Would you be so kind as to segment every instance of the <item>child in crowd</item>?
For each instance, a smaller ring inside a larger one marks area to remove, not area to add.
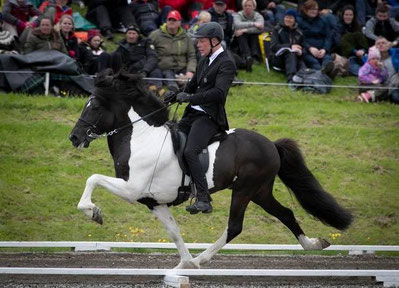
[[[87,36],[87,41],[82,41],[79,45],[79,61],[82,65],[85,72],[91,75],[93,75],[97,73],[99,69],[99,56],[105,51],[102,46],[103,40],[100,31],[95,29],[93,29],[88,31]]]
[[[374,86],[379,87],[383,86],[384,82],[388,79],[388,72],[386,67],[382,64],[381,59],[380,51],[373,46],[369,49],[367,62],[360,68],[358,77],[360,85]],[[362,102],[374,102],[379,99],[377,99],[375,90],[367,88],[366,92],[362,93],[358,96],[358,100]]]

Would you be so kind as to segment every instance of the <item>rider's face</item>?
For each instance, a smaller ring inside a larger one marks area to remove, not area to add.
[[[210,40],[207,38],[200,38],[198,39],[197,40],[197,47],[202,57],[203,56],[207,56],[211,50]]]

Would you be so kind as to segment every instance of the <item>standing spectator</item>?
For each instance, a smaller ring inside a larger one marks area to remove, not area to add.
[[[102,37],[99,30],[93,29],[88,31],[87,36],[87,41],[82,41],[79,45],[79,61],[82,65],[84,71],[88,74],[93,75],[99,72],[99,56],[106,51],[102,46],[102,41],[103,43]]]
[[[97,26],[101,30],[101,34],[108,40],[114,39],[113,28],[117,28],[121,26],[121,23],[125,27],[136,24],[134,17],[130,8],[125,0],[88,0],[88,7],[86,15],[87,20],[88,20]]]
[[[226,4],[226,0],[214,0],[213,3],[213,7],[208,10],[208,11],[211,15],[211,20],[212,22],[216,22],[220,24],[224,32],[224,43],[225,47],[229,49],[233,38],[234,28],[233,26],[234,22],[232,14],[227,12],[226,10],[227,6]]]
[[[52,19],[46,16],[43,16],[40,21],[38,28],[34,28],[29,34],[24,48],[24,54],[30,53],[34,51],[40,51],[57,50],[63,53],[68,54],[63,41],[59,33],[53,29],[53,24]]]
[[[272,29],[277,24],[282,24],[284,16],[285,11],[285,7],[281,4],[283,0],[257,0],[257,11],[259,11],[264,18],[265,22],[265,26],[266,26]]]
[[[374,46],[369,49],[367,62],[360,68],[359,73],[359,84],[362,85],[382,87],[388,78],[388,71],[387,69],[380,60],[381,56],[379,50]],[[358,96],[358,100],[362,102],[374,102],[380,100],[376,95],[376,91],[367,87],[366,92],[362,93]]]
[[[159,57],[158,65],[162,73],[161,78],[176,79],[176,75],[182,74],[186,79],[191,79],[196,68],[196,63],[195,49],[191,38],[181,26],[181,22],[182,18],[180,14],[177,10],[172,10],[167,17],[167,22],[158,29],[152,32],[148,37],[152,40]],[[175,81],[166,81],[165,84],[169,90],[178,91],[178,86]]]
[[[72,8],[68,6],[68,0],[49,0],[42,3],[39,9],[44,15],[50,17],[55,25],[56,24],[57,24],[63,15],[68,15],[72,16],[73,10],[72,12]]]
[[[158,9],[158,2],[155,0],[133,0],[130,5],[132,12],[139,27],[144,36],[148,36],[150,33],[158,28],[158,24],[157,26],[159,16]]]
[[[59,22],[55,25],[55,30],[59,33],[63,40],[67,51],[68,51],[68,54],[71,58],[78,59],[79,55],[78,39],[77,38],[74,33],[75,31],[74,26],[74,22],[72,16],[66,14],[61,17]]]
[[[127,31],[125,35],[125,39],[118,43],[119,46],[116,51],[110,54],[102,53],[100,57],[100,72],[107,68],[111,68],[116,72],[122,69],[132,74],[139,74],[143,77],[157,77],[159,73],[157,70],[158,57],[151,39],[143,37],[140,33],[138,26],[132,25],[127,27]],[[152,81],[150,84],[152,90],[160,91],[162,88],[160,81]]]
[[[378,5],[376,11],[375,17],[374,17],[367,21],[366,25],[363,29],[363,33],[369,40],[370,44],[374,44],[375,40],[380,36],[381,36],[392,42],[395,42],[395,47],[398,43],[399,29],[399,23],[393,18],[389,17],[388,7],[384,5]]]
[[[335,52],[342,54],[343,57],[349,58],[349,70],[350,74],[357,76],[360,68],[364,63],[363,58],[366,53],[368,48],[368,44],[367,40],[363,34],[355,16],[355,8],[351,5],[346,5],[343,9],[337,25],[333,32],[333,40],[335,48]]]
[[[241,55],[246,64],[246,69],[248,72],[252,72],[252,68],[254,57],[257,61],[261,61],[259,42],[258,35],[263,32],[264,24],[264,18],[259,12],[255,11],[256,7],[256,0],[243,0],[242,2],[243,10],[234,15],[235,35],[237,39],[238,44]]]
[[[298,24],[304,35],[305,43],[305,50],[309,53],[304,53],[304,60],[307,67],[318,70],[324,69],[322,71],[331,76],[334,76],[329,73],[331,73],[334,67],[330,53],[331,45],[331,39],[329,26],[319,15],[319,11],[317,2],[313,0],[307,0],[302,7],[301,15],[298,16]]]
[[[19,51],[16,39],[16,36],[13,35],[8,31],[3,30],[3,20],[1,12],[0,15],[0,54],[19,54]]]
[[[284,19],[284,24],[276,26],[272,34],[271,45],[271,49],[274,55],[272,61],[273,66],[278,67],[286,72],[288,83],[293,83],[292,79],[298,70],[304,66],[302,59],[303,50],[305,45],[303,34],[298,28],[296,21],[296,12],[291,9],[286,11]]]
[[[42,14],[38,9],[34,8],[32,4],[27,0],[9,0],[5,2],[3,7],[2,12],[4,20],[3,29],[10,32],[13,35],[17,36],[21,35],[25,28],[30,27],[34,27],[38,24],[33,21],[36,17]]]

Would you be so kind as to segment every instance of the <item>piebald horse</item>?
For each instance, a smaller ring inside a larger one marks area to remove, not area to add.
[[[285,224],[292,232],[305,250],[322,250],[330,245],[326,240],[318,238],[308,238],[300,227],[291,210],[281,205],[273,196],[273,185],[277,175],[294,194],[306,211],[324,223],[341,230],[346,229],[352,221],[352,216],[349,211],[341,207],[331,195],[325,191],[307,167],[296,143],[290,139],[281,139],[274,142],[255,132],[243,129],[232,129],[227,132],[227,139],[209,144],[209,167],[206,173],[210,194],[228,188],[232,190],[228,224],[224,232],[218,240],[194,259],[185,245],[177,225],[168,207],[176,199],[181,182],[182,174],[173,146],[168,108],[156,97],[145,89],[142,79],[135,75],[114,74],[108,70],[97,76],[95,90],[86,103],[80,116],[69,137],[74,147],[87,148],[92,140],[106,135],[110,152],[113,158],[116,177],[94,174],[88,178],[78,206],[90,219],[102,224],[102,211],[90,200],[95,187],[101,186],[130,203],[138,202],[146,205],[161,222],[176,245],[180,256],[180,263],[174,268],[198,268],[209,260],[225,245],[241,233],[245,211],[251,201],[258,205]]]

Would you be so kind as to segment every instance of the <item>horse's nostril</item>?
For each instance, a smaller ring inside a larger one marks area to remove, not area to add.
[[[70,141],[74,143],[77,139],[77,137],[75,135],[71,134],[69,136]]]

